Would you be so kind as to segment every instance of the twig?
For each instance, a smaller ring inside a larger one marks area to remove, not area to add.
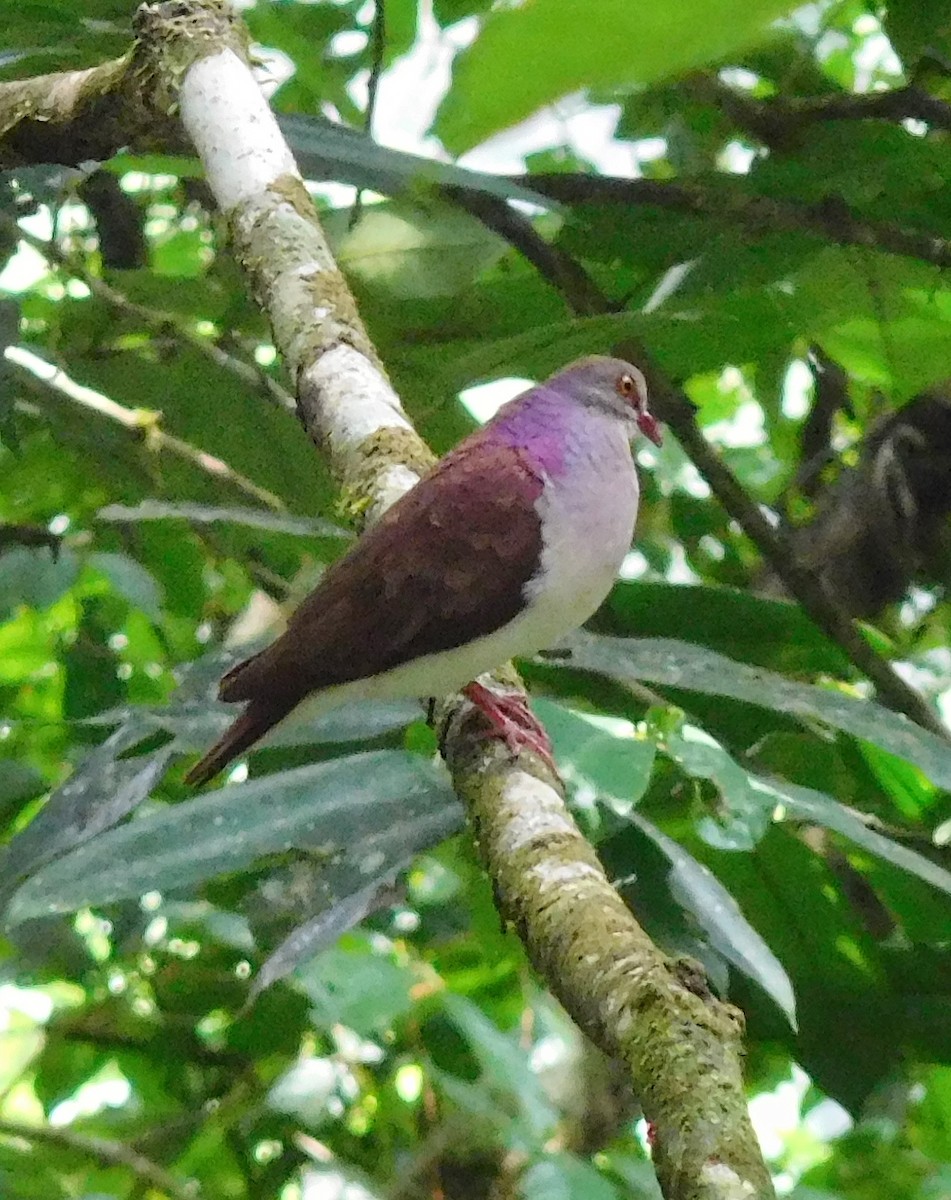
[[[849,616],[825,591],[820,581],[808,570],[799,565],[785,537],[773,527],[727,466],[706,440],[696,422],[689,400],[652,366],[648,366],[649,383],[655,395],[660,397],[665,420],[674,430],[683,448],[727,511],[756,545],[779,577],[816,625],[844,650],[854,665],[875,685],[879,698],[890,707],[905,714],[925,728],[951,741],[951,734],[917,690],[905,682],[885,659],[880,656],[862,635]]]
[[[364,132],[371,136],[380,79],[384,64],[386,45],[386,15],[385,0],[374,0],[374,11],[371,36],[371,63],[367,87],[367,104],[364,117]]]
[[[412,1159],[400,1166],[398,1174],[384,1193],[385,1200],[406,1200],[428,1194],[439,1195],[434,1187],[425,1184],[447,1158],[451,1159],[454,1151],[458,1152],[460,1147],[468,1145],[466,1134],[468,1122],[458,1113],[445,1118],[441,1123],[431,1128],[415,1146]]]
[[[110,1140],[79,1134],[64,1128],[52,1128],[48,1126],[36,1126],[0,1119],[0,1134],[34,1143],[70,1150],[107,1166],[118,1166],[127,1168],[142,1182],[175,1200],[199,1200],[200,1192],[196,1184],[181,1181],[161,1166],[124,1144]]]
[[[31,524],[23,524],[0,522],[0,550],[9,545],[18,545],[32,547],[45,546],[49,548],[55,557],[61,547],[62,541],[61,535],[53,533],[44,526]]]
[[[530,187],[562,203],[588,203],[653,207],[721,220],[754,233],[777,231],[796,232],[823,237],[839,244],[863,246],[919,259],[940,267],[951,267],[951,241],[891,223],[861,219],[837,196],[815,205],[750,194],[729,179],[700,184],[642,179],[630,179],[574,173],[513,176],[511,182]]]
[[[951,130],[951,104],[935,97],[916,84],[887,90],[860,94],[841,92],[822,96],[759,99],[705,75],[686,82],[687,89],[699,98],[718,105],[738,125],[769,146],[786,146],[806,128],[817,123],[842,120],[887,120],[895,123],[910,119],[919,120],[936,129]]]
[[[274,511],[283,512],[287,509],[280,497],[261,487],[220,459],[161,429],[161,413],[154,410],[128,408],[93,389],[77,383],[64,372],[32,352],[17,346],[8,346],[4,357],[25,371],[33,382],[39,382],[85,408],[122,426],[141,439],[149,450],[169,453],[190,463],[206,474],[226,483]]]
[[[659,413],[676,434],[684,450],[731,517],[740,525],[817,626],[844,649],[854,665],[874,683],[882,701],[905,714],[922,726],[948,739],[951,735],[921,695],[904,681],[862,636],[847,613],[825,592],[820,581],[798,564],[785,536],[774,528],[703,435],[696,422],[690,400],[661,373],[638,343],[621,349],[643,367]],[[580,265],[572,262],[563,251],[544,242],[529,220],[495,199],[464,197],[465,207],[517,247],[567,300],[572,310],[580,314],[616,312],[616,305],[602,293]]]
[[[99,1027],[91,1017],[63,1017],[50,1027],[51,1031],[70,1042],[78,1042],[111,1051],[132,1051],[147,1054],[154,1052],[159,1042],[159,1035],[138,1036]],[[183,1025],[162,1032],[162,1037],[170,1038],[178,1059],[212,1068],[220,1068],[232,1076],[251,1070],[252,1060],[244,1053],[227,1049],[216,1049],[207,1045],[189,1028]]]
[[[364,115],[364,134],[371,137],[380,79],[384,64],[386,45],[386,19],[385,0],[374,0],[374,10],[371,31],[371,62],[367,84],[367,103]],[[362,210],[363,196],[363,188],[358,188],[348,224],[349,229],[353,230],[359,221]]]
[[[596,315],[612,310],[605,296],[580,263],[539,235],[530,220],[500,198],[487,194],[479,194],[451,186],[441,189],[447,198],[470,213],[517,249],[564,298],[573,313],[580,316]]]
[[[294,398],[280,383],[253,365],[226,352],[217,343],[195,333],[175,314],[153,309],[130,299],[106,281],[95,275],[74,256],[67,253],[54,241],[46,241],[28,232],[11,220],[5,220],[2,225],[11,235],[27,243],[53,265],[59,267],[84,284],[90,292],[117,310],[137,318],[158,332],[170,332],[175,339],[187,345],[236,377],[253,391],[262,391],[277,407],[293,412],[296,406]]]

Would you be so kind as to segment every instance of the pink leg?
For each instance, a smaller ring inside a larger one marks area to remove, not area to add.
[[[473,681],[462,689],[463,693],[485,717],[491,727],[486,736],[498,736],[505,744],[510,753],[517,755],[522,749],[528,749],[539,755],[554,771],[553,749],[548,735],[532,713],[524,697],[516,693],[497,694],[478,682]]]

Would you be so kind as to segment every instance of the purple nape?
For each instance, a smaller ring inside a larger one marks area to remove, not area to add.
[[[487,439],[525,450],[548,476],[561,474],[573,430],[577,423],[578,409],[551,388],[539,386],[521,395],[504,407],[485,431]]]

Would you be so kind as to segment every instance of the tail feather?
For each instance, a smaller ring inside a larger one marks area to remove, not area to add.
[[[260,739],[285,716],[286,712],[257,706],[252,703],[242,715],[238,717],[224,734],[185,776],[185,784],[199,786],[207,782],[245,750]]]
[[[266,652],[262,651],[240,662],[225,674],[219,682],[218,695],[221,700],[231,702],[252,700],[255,688],[255,681],[254,676],[258,673],[248,670],[258,663]]]

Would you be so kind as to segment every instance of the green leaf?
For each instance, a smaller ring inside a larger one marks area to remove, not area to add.
[[[0,818],[16,810],[22,804],[42,794],[47,786],[41,774],[33,766],[8,759],[0,760]]]
[[[522,1175],[519,1182],[519,1196],[524,1200],[620,1200],[620,1192],[590,1163],[567,1152],[559,1152],[548,1155],[532,1164]]]
[[[951,745],[906,718],[871,701],[855,699],[839,691],[796,682],[774,673],[739,663],[700,647],[668,639],[627,639],[581,634],[567,641],[572,666],[599,673],[622,684],[641,681],[735,699],[794,718],[818,721],[873,743],[920,768],[935,784],[951,790]]]
[[[951,895],[951,873],[924,856],[876,831],[861,816],[820,791],[779,779],[766,779],[746,772],[728,753],[703,731],[684,724],[682,733],[665,737],[665,749],[686,770],[717,782],[732,818],[723,835],[723,826],[706,817],[700,820],[698,831],[709,844],[721,849],[749,849],[765,832],[771,819],[782,820],[790,816],[820,825],[844,836],[873,855],[925,881],[944,893]],[[743,833],[753,829],[756,836],[744,844]]]
[[[298,849],[338,863],[345,854],[366,877],[378,866],[379,850],[372,840],[394,830],[398,838],[400,822],[420,822],[436,844],[455,823],[456,802],[443,771],[416,756],[399,751],[377,751],[308,766],[223,788],[185,804],[159,810],[109,832],[41,870],[23,885],[12,899],[7,917],[13,925],[28,918],[136,897],[147,891],[189,887],[223,873],[242,870],[264,855]]]
[[[397,195],[417,189],[421,184],[444,185],[507,199],[515,199],[550,209],[559,207],[529,187],[516,184],[504,178],[381,146],[365,134],[322,118],[297,114],[279,115],[279,124],[293,151],[303,174],[310,179],[331,179],[390,195]]]
[[[433,14],[440,25],[447,26],[451,25],[474,13],[481,12],[490,7],[493,0],[433,0]]]
[[[797,6],[787,0],[683,0],[675,5],[661,5],[642,0],[599,0],[596,22],[589,7],[574,0],[532,0],[519,6],[497,8],[486,18],[477,41],[455,58],[451,88],[440,106],[433,130],[452,154],[460,155],[494,134],[532,115],[540,108],[582,88],[648,84],[719,61],[766,35],[767,24]]]
[[[291,719],[268,739],[267,748],[370,741],[404,728],[422,717],[419,703],[412,701],[369,701],[341,705],[311,721]],[[177,750],[201,751],[223,734],[236,717],[234,708],[227,710],[220,705],[211,710],[206,706],[182,706],[173,713],[165,709],[151,709],[150,714],[154,726],[177,734],[175,746]]]
[[[717,742],[703,730],[685,723],[679,732],[672,732],[663,736],[663,749],[689,775],[709,780],[716,785],[725,803],[725,812],[719,812],[716,818],[704,815],[699,822],[698,831],[709,844],[721,849],[738,850],[751,850],[764,834],[769,823],[771,807],[753,786],[748,775]]]
[[[755,779],[756,785],[774,796],[777,806],[797,818],[821,825],[840,834],[871,854],[923,880],[946,894],[951,895],[951,873],[923,855],[883,835],[869,825],[861,816],[823,793],[784,781]]]
[[[848,662],[841,650],[818,630],[797,604],[760,597],[735,588],[676,584],[657,581],[635,581],[615,584],[606,607],[611,632],[642,637],[676,636],[679,640],[702,645],[749,663],[791,673],[812,672],[840,673]]]
[[[584,782],[599,794],[611,796],[626,802],[635,802],[641,798],[649,783],[655,754],[654,744],[647,739],[635,739],[630,731],[625,735],[607,728],[613,719],[576,711],[562,704],[541,698],[532,703],[551,737],[559,765],[567,769],[572,782]]]
[[[736,901],[711,871],[639,813],[632,812],[629,818],[666,856],[671,865],[668,883],[674,899],[693,916],[708,938],[712,946],[735,966],[759,984],[785,1014],[794,1030],[796,1026],[796,1006],[792,984],[783,966],[760,935],[748,922]]]
[[[20,443],[15,419],[14,404],[16,393],[16,375],[13,365],[4,355],[6,348],[17,340],[19,335],[20,305],[18,300],[4,297],[0,302],[0,443],[15,451],[19,449]],[[0,180],[0,196],[3,190],[2,180]],[[1,253],[0,260],[5,259],[8,255]],[[0,244],[0,251],[6,250],[6,246]]]
[[[300,517],[275,513],[264,509],[222,507],[192,503],[167,502],[153,499],[147,499],[134,506],[111,504],[99,510],[97,515],[100,520],[118,523],[169,520],[180,520],[198,524],[222,523],[233,524],[305,537],[352,537],[350,531],[325,519]]]
[[[446,994],[442,999],[445,1010],[467,1040],[482,1069],[482,1082],[489,1088],[502,1112],[511,1112],[514,1103],[522,1120],[513,1123],[512,1133],[528,1144],[536,1144],[552,1132],[557,1118],[555,1111],[545,1095],[537,1075],[532,1071],[526,1054],[511,1035],[502,1032],[468,999],[459,995]]]
[[[90,555],[87,560],[88,565],[106,576],[116,591],[131,605],[140,609],[153,620],[158,620],[161,615],[162,599],[161,590],[154,576],[136,560],[124,553],[97,552]]]
[[[171,752],[164,748],[147,755],[125,758],[119,757],[139,742],[147,731],[141,723],[130,722],[87,755],[64,784],[55,790],[39,813],[0,853],[0,897],[9,895],[16,883],[40,865],[72,850],[111,827],[130,813],[146,798],[166,767]]]
[[[267,988],[303,963],[312,958],[376,909],[383,889],[379,878],[407,865],[410,857],[394,865],[383,856],[380,866],[388,869],[382,872],[379,868],[372,873],[375,877],[372,884],[347,896],[345,886],[335,885],[326,878],[317,883],[330,899],[327,909],[295,928],[268,957],[255,976],[249,994],[249,1002]]]
[[[63,695],[63,717],[71,721],[79,721],[120,704],[126,695],[126,686],[119,674],[120,661],[109,641],[113,626],[107,609],[112,606],[98,597],[84,596],[79,603],[80,617],[74,640],[62,650],[61,658],[65,679]]]
[[[238,650],[216,648],[187,666],[180,684],[167,704],[150,708],[143,706],[111,715],[110,725],[130,720],[134,723],[147,722],[150,729],[161,729],[176,735],[175,748],[180,751],[201,751],[222,735],[234,720],[236,708],[216,701],[220,678],[239,662],[263,647],[263,642],[251,642]],[[269,740],[270,746],[294,746],[325,743],[367,742],[403,728],[421,718],[423,711],[419,701],[407,700],[378,701],[368,700],[342,704],[314,719],[296,720],[292,718],[283,723]]]
[[[921,772],[908,763],[868,743],[860,743],[861,754],[874,776],[891,799],[896,810],[907,820],[920,821],[937,799],[937,789],[924,778]]]
[[[494,264],[507,250],[507,244],[468,213],[445,205],[422,205],[394,204],[364,205],[357,225],[349,229],[349,216],[343,209],[326,215],[323,222],[339,265],[347,275],[388,290],[398,297],[436,298],[455,295],[467,289],[475,277]]]
[[[352,16],[345,5],[304,4],[306,5],[265,3],[250,6],[244,15],[253,37],[268,47],[283,52],[295,65],[295,81],[317,99],[321,96],[321,85],[326,75],[325,55],[328,42],[336,34],[350,28]]]
[[[411,989],[415,981],[412,970],[388,957],[364,949],[362,953],[340,946],[327,951],[298,973],[298,982],[314,1004],[314,1019],[318,1027],[329,1027],[342,1023],[363,1036],[379,1035],[413,1008]]]
[[[924,54],[946,57],[951,49],[951,2],[947,0],[931,0],[924,6],[917,0],[890,0],[883,12],[883,26],[895,49],[902,59],[909,74]]]
[[[78,562],[72,551],[64,548],[57,555],[48,547],[17,547],[0,554],[0,621],[4,620],[22,605],[40,610],[49,608],[67,590],[74,584],[78,573]]]

